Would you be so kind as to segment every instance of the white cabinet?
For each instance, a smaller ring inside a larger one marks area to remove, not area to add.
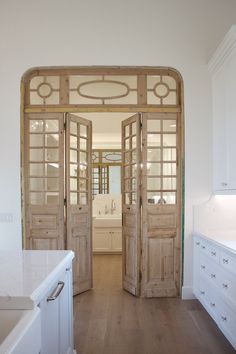
[[[215,192],[221,192],[236,193],[236,158],[235,160],[236,142],[235,136],[236,128],[236,26],[233,26],[213,56],[209,63],[209,68],[212,74],[212,86],[213,118],[213,187]]]
[[[72,301],[71,278],[71,268],[66,268],[57,278],[44,297],[39,306],[41,310],[41,324],[42,342],[40,354],[73,354],[73,339],[72,316]]]
[[[214,241],[207,240],[199,235],[194,235],[194,252],[193,275],[193,291],[195,295],[215,321],[226,337],[236,350],[236,255],[235,251],[226,250],[223,246],[216,245]]]
[[[97,253],[120,253],[122,250],[122,234],[121,227],[108,228],[106,227],[94,227],[93,232],[93,251]]]

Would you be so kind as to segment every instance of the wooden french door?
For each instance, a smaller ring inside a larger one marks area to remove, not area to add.
[[[73,267],[73,285],[74,295],[83,292],[92,287],[92,227],[91,222],[92,218],[91,185],[91,168],[92,146],[92,125],[91,121],[85,119],[68,113],[66,122],[67,126],[66,133],[66,188],[67,192],[66,203],[66,218],[67,232],[66,243],[67,249],[71,249],[75,251],[75,257]]]
[[[180,292],[180,260],[181,238],[180,230],[181,196],[181,192],[180,163],[179,159],[180,153],[180,120],[177,113],[144,113],[142,119],[142,229],[142,270],[141,295],[145,297],[160,297],[177,296]]]
[[[180,266],[181,230],[180,224],[181,202],[181,185],[179,156],[180,142],[180,120],[177,113],[146,113],[141,116],[137,114],[122,122],[122,151],[123,155],[122,170],[122,194],[123,222],[122,226],[123,236],[123,288],[136,296],[140,295],[144,297],[160,297],[177,296],[180,292]]]
[[[141,137],[140,132],[140,114],[136,114],[122,122],[122,233],[123,255],[123,288],[134,295],[139,296],[140,290],[139,283],[140,285],[140,230],[141,226],[140,219],[141,212],[140,207],[140,154],[141,151],[140,142]]]
[[[82,292],[91,288],[92,284],[91,205],[91,135],[92,127],[90,121],[70,114],[65,117],[60,113],[33,113],[26,116],[24,134],[24,187],[25,209],[25,229],[26,237],[25,248],[37,250],[55,250],[72,249],[75,253],[75,258],[73,262],[73,272],[74,294]]]

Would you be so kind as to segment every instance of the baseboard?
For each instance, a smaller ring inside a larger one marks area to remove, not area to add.
[[[194,299],[196,298],[193,293],[193,288],[189,286],[183,286],[182,288],[182,292],[181,297],[183,300],[187,300]]]

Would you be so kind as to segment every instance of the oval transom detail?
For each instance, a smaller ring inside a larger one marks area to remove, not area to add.
[[[79,95],[86,98],[93,99],[114,99],[121,98],[127,96],[130,90],[129,86],[126,84],[118,81],[108,80],[99,80],[97,81],[90,81],[80,84],[77,89]]]

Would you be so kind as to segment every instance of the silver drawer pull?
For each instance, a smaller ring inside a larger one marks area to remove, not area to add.
[[[221,316],[222,321],[227,321],[227,317],[225,316]]]
[[[201,248],[203,249],[207,248],[206,247],[202,245]]]
[[[229,262],[229,260],[224,258],[223,257],[223,262],[224,264],[228,264]]]
[[[196,245],[200,245],[200,242],[198,241],[197,240]]]
[[[52,301],[53,301],[59,296],[61,292],[64,287],[64,283],[65,282],[59,281],[57,286],[53,291],[51,295],[47,298],[47,302]]]
[[[203,265],[201,265],[201,268],[203,269],[207,268]]]
[[[215,274],[211,274],[211,278],[216,278],[216,275]]]
[[[216,256],[216,252],[214,251],[212,251],[211,254],[212,256]]]
[[[205,293],[205,291],[200,291],[200,292],[203,296]]]
[[[228,285],[224,283],[222,285],[223,288],[227,289],[228,287]]]
[[[213,307],[215,307],[215,303],[211,302],[210,305]]]

